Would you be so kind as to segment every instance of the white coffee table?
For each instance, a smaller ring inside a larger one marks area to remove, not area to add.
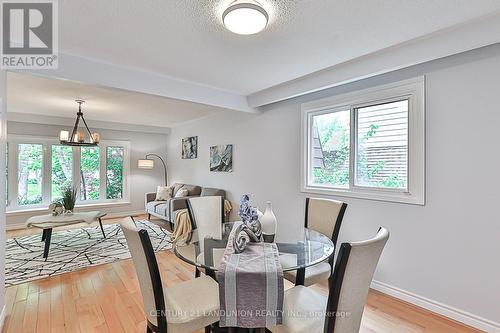
[[[101,218],[105,216],[105,213],[98,211],[91,211],[89,212],[77,212],[70,215],[64,215],[54,216],[50,214],[35,216],[28,219],[26,223],[27,228],[38,228],[43,230],[42,239],[45,243],[44,252],[43,256],[46,260],[48,256],[51,238],[53,228],[82,223],[86,223],[90,224],[98,220],[104,239],[106,236],[102,224]]]

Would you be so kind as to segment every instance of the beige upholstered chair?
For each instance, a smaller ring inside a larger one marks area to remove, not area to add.
[[[222,239],[222,230],[224,218],[224,200],[222,196],[206,196],[204,197],[190,198],[187,205],[188,209],[188,212],[192,225],[193,232],[192,241],[198,241],[200,253],[196,253],[197,259],[199,261],[203,261],[205,257],[204,248],[206,238]],[[200,276],[200,270],[196,267],[195,275],[196,277]]]
[[[203,239],[211,237],[217,239],[222,239],[222,225],[224,217],[224,204],[222,196],[207,196],[205,197],[188,198],[188,213],[190,217],[193,228],[193,237],[199,239],[200,249],[203,253],[204,250],[204,244]]]
[[[336,245],[347,204],[343,202],[328,199],[314,198],[306,198],[305,223],[305,227],[312,229],[330,237],[335,247]],[[304,272],[296,271],[285,272],[284,277],[288,280],[294,283],[309,286],[322,281],[326,281],[330,277],[332,270],[334,257],[332,256],[329,260],[307,268],[305,272],[303,284],[297,276]]]
[[[210,332],[210,325],[218,321],[219,298],[218,291],[218,284],[211,278],[206,276],[183,282],[167,288],[163,288],[155,255],[147,231],[137,229],[130,218],[126,218],[121,222],[121,227],[126,238],[129,249],[131,253],[141,289],[147,323],[147,332],[166,333],[184,333],[193,332],[205,327],[205,332]]]
[[[374,238],[365,241],[342,243],[333,274],[329,280],[329,294],[328,298],[307,287],[297,286],[285,292],[283,325],[267,328],[274,333],[355,333],[359,332],[363,311],[370,285],[378,262],[384,247],[389,237],[389,232],[384,228],[380,228],[377,234]],[[319,312],[327,316],[318,316]]]

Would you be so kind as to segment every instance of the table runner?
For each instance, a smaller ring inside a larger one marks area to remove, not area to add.
[[[227,246],[222,259],[220,268],[217,273],[217,277],[219,284],[220,310],[220,327],[260,328],[282,324],[283,299],[284,293],[282,268],[279,259],[279,253],[275,243],[248,243],[243,253],[236,254],[233,245],[233,240],[236,230],[242,222],[236,222],[229,237]]]

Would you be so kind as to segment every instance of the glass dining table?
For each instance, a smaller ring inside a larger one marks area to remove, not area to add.
[[[299,232],[293,233],[292,236],[279,238],[276,243],[279,252],[281,265],[284,272],[297,270],[296,285],[304,285],[305,269],[329,259],[334,254],[334,245],[330,238],[323,234],[314,230],[302,227]],[[186,242],[176,242],[174,245],[174,252],[177,257],[186,262],[200,269],[204,269],[207,275],[216,278],[216,273],[219,269],[220,264],[228,241],[228,236],[232,229],[234,222],[223,223],[221,240],[205,236],[200,240],[195,230],[188,238],[190,240]]]

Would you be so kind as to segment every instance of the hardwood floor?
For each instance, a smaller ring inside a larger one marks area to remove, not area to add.
[[[103,265],[10,287],[6,291],[6,315],[3,333],[36,332],[107,332],[111,333],[126,332],[145,332],[146,326],[142,306],[142,299],[132,260],[124,260],[115,263]],[[375,291],[370,291],[362,322],[361,333],[434,332],[480,332],[420,308]],[[169,286],[194,278],[193,267],[181,261],[170,250],[157,253],[163,284]],[[29,230],[7,231],[7,238],[38,232],[37,230]],[[314,286],[321,292],[327,293],[325,286]],[[104,223],[116,223],[116,220],[108,220]]]

